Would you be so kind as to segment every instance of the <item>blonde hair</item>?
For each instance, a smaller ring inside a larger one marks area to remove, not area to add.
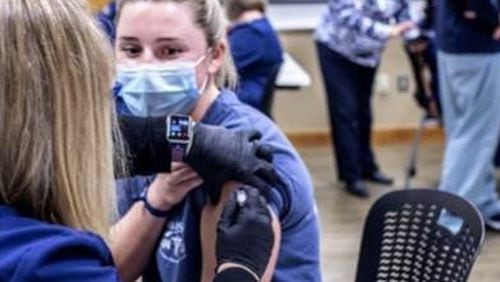
[[[9,205],[30,216],[48,222],[91,231],[106,236],[109,230],[110,217],[114,203],[113,150],[113,131],[119,140],[115,126],[116,118],[112,112],[113,107],[110,89],[113,74],[112,51],[96,24],[84,0],[2,0],[0,7],[0,104],[0,203]]]
[[[195,17],[195,22],[204,32],[207,42],[208,47],[213,47],[217,44],[224,44],[227,48],[221,69],[216,73],[215,78],[216,86],[220,88],[224,87],[234,89],[237,82],[236,70],[230,53],[226,33],[227,21],[225,17],[224,12],[219,0],[117,0],[117,11],[116,24],[119,21],[123,7],[128,4],[136,2],[164,2],[189,3],[193,9]]]
[[[228,18],[233,21],[239,18],[244,12],[248,11],[257,10],[265,14],[267,4],[267,0],[223,0],[224,4]]]

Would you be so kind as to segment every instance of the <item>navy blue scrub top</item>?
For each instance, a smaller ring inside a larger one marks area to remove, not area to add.
[[[233,59],[235,63],[239,77],[239,85],[237,93],[241,101],[258,109],[262,109],[265,88],[268,81],[273,73],[283,62],[283,51],[276,33],[266,17],[251,22],[238,24],[230,30],[228,35]]]
[[[51,224],[24,216],[9,206],[0,205],[0,281],[27,281],[31,282],[54,281],[89,282],[101,281],[105,282],[120,281],[112,259],[111,253],[102,239],[94,234],[73,229],[59,225]]]

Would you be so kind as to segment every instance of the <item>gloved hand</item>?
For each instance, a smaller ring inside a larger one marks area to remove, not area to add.
[[[248,268],[261,279],[264,273],[270,258],[275,239],[271,223],[272,221],[270,212],[264,199],[255,188],[245,187],[233,192],[229,201],[226,205],[223,211],[218,225],[217,232],[216,251],[218,270],[221,265],[226,263],[235,264]],[[246,194],[246,200],[242,203],[238,202],[236,194],[242,192]]]
[[[205,125],[198,123],[194,127],[193,141],[189,152],[184,161],[192,167],[203,179],[210,187],[209,195],[212,204],[218,204],[220,197],[222,187],[225,182],[232,180],[258,188],[262,193],[266,193],[277,181],[277,177],[272,165],[272,149],[268,146],[264,145],[259,142],[261,136],[259,132],[254,130],[246,131],[239,131],[231,130],[221,127]]]

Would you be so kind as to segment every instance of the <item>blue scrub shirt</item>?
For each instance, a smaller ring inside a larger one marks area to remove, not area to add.
[[[241,101],[257,109],[263,110],[263,102],[266,86],[273,73],[283,63],[283,51],[276,33],[267,19],[263,18],[251,22],[238,24],[231,29],[228,34],[228,38],[230,43],[232,56],[239,75],[239,85],[237,91],[238,96]]]
[[[313,188],[311,180],[303,161],[284,135],[273,122],[256,110],[240,102],[234,93],[224,90],[213,103],[202,120],[204,124],[223,126],[230,129],[255,129],[263,133],[262,141],[275,149],[273,164],[282,180],[286,183],[285,187],[273,188],[269,201],[280,221],[282,230],[281,248],[272,281],[321,281],[319,253],[319,226],[315,203],[313,197]],[[163,232],[159,239],[155,256],[144,273],[144,281],[177,281],[199,281],[201,276],[201,264],[200,217],[207,198],[206,190],[203,186],[190,192],[171,212]],[[154,177],[137,177],[118,181],[119,212],[124,215],[143,191],[151,182]],[[117,100],[118,108],[123,110],[122,101]]]

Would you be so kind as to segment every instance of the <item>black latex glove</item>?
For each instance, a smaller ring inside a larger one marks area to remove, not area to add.
[[[129,167],[131,176],[140,175],[148,175],[163,172],[170,172],[171,155],[168,142],[165,136],[166,128],[165,117],[150,117],[146,118],[123,115],[119,115],[119,122],[121,130],[129,151]],[[121,177],[123,175],[117,175]]]
[[[260,278],[264,273],[270,258],[274,242],[274,235],[271,222],[272,221],[270,212],[264,199],[255,188],[246,187],[238,189],[245,192],[248,197],[241,207],[236,198],[237,191],[233,192],[229,201],[226,205],[222,213],[217,230],[217,243],[216,247],[217,265],[219,266],[224,263],[232,263],[244,266],[251,270]]]
[[[235,181],[258,188],[265,196],[271,186],[275,185],[277,180],[276,174],[272,165],[272,149],[268,146],[264,145],[259,142],[261,135],[258,131],[253,130],[241,131],[230,130],[222,127],[204,125],[197,122],[195,126],[193,140],[189,154],[186,156],[185,161],[193,170],[197,172],[210,187],[209,195],[211,203],[215,205],[219,203],[222,186],[226,181]]]

